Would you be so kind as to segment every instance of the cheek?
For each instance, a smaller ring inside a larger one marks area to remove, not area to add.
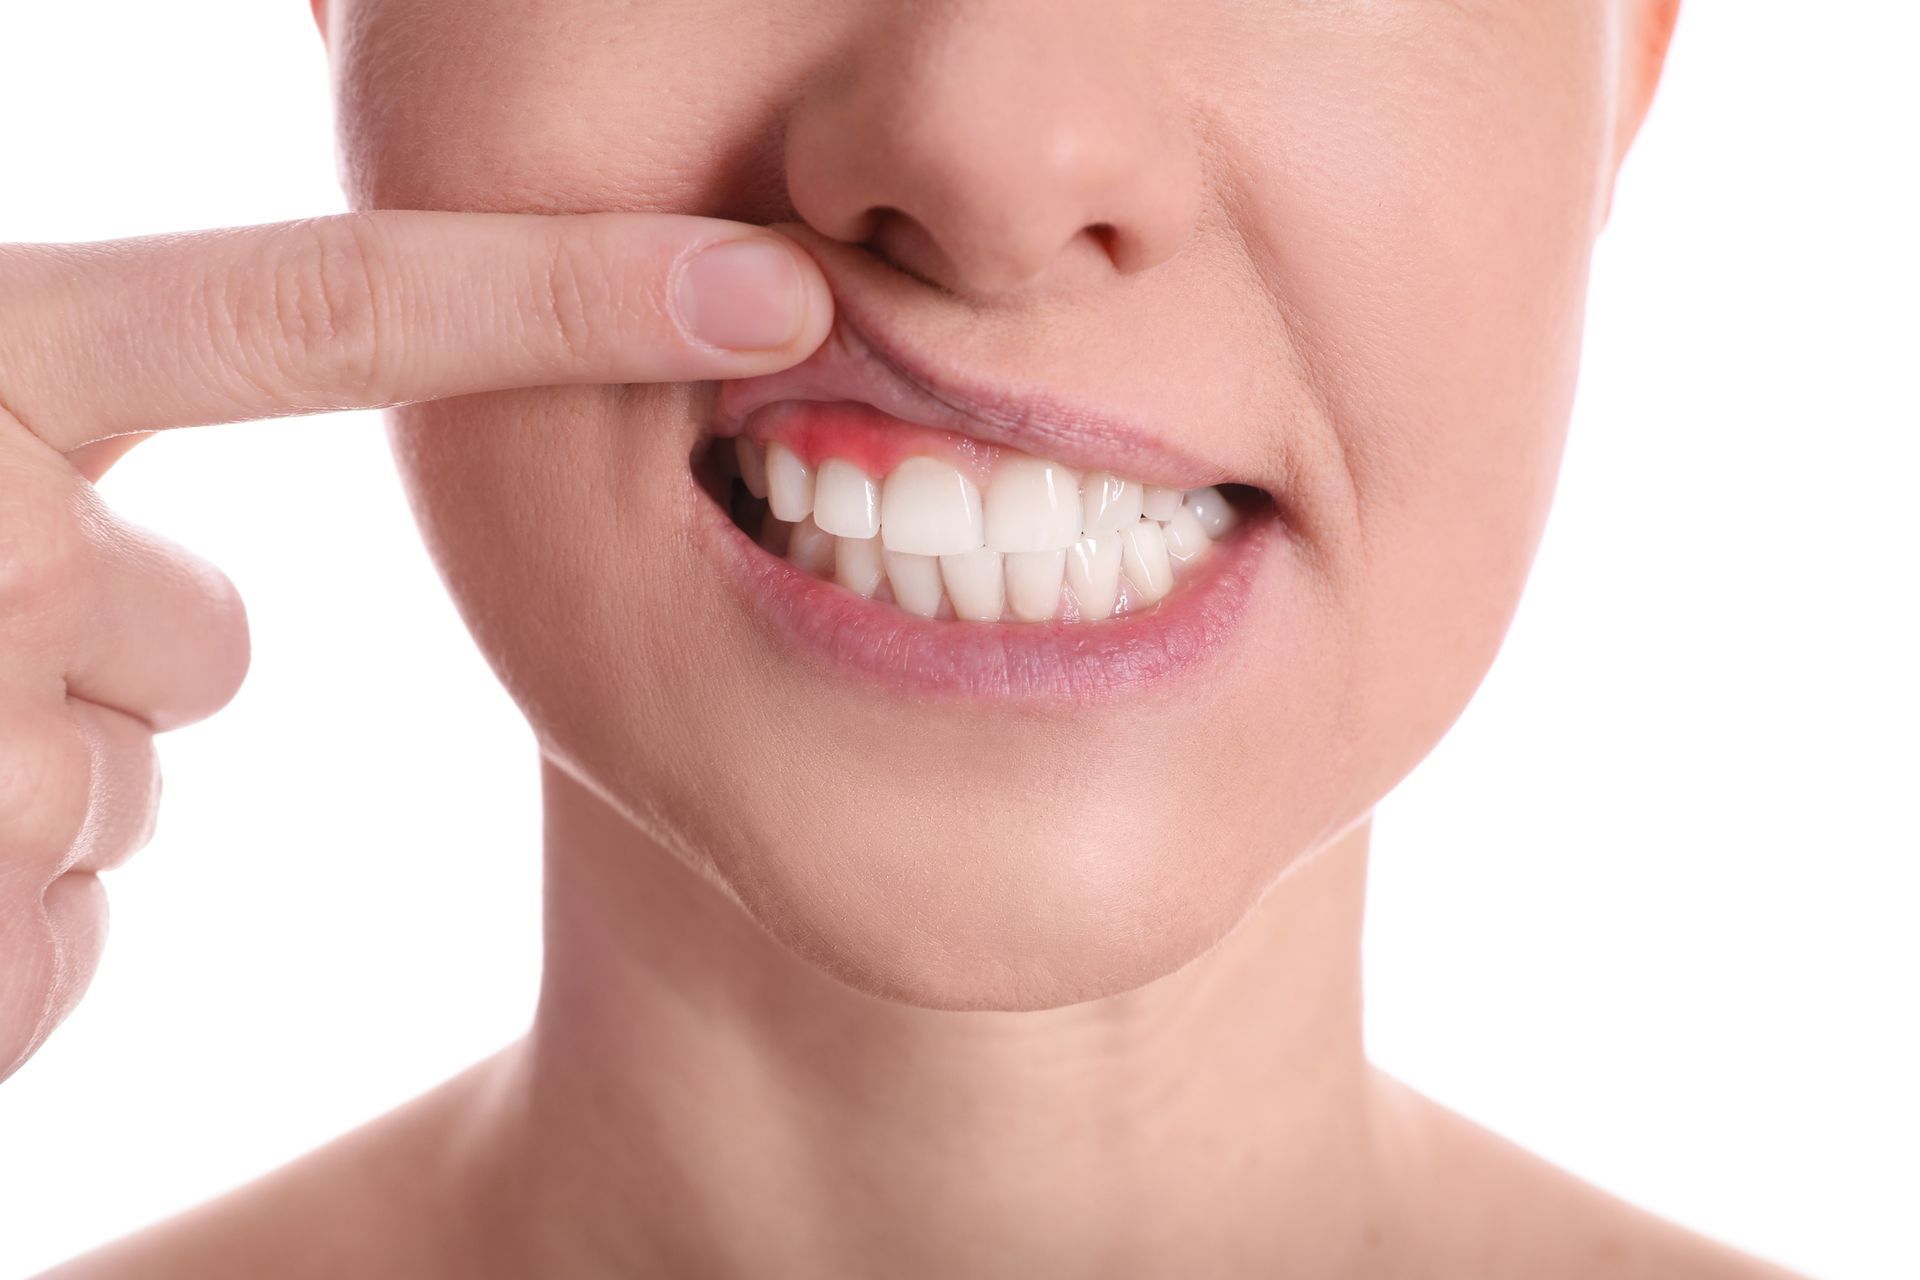
[[[1347,27],[1302,35],[1320,43],[1294,63],[1302,74],[1269,89],[1260,121],[1236,127],[1263,182],[1243,195],[1259,211],[1254,252],[1270,288],[1284,296],[1326,450],[1346,478],[1348,513],[1327,546],[1328,571],[1350,624],[1356,724],[1367,726],[1374,777],[1365,790],[1381,792],[1444,733],[1488,668],[1515,608],[1549,508],[1574,388],[1588,258],[1600,213],[1599,161],[1604,153],[1606,5],[1436,5],[1416,32]]]

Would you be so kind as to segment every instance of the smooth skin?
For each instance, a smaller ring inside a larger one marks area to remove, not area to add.
[[[1587,260],[1621,159],[1649,104],[1675,14],[1673,0],[1050,1],[733,0],[634,6],[591,0],[340,0],[315,6],[335,63],[348,191],[362,219],[96,250],[11,249],[0,263],[0,403],[6,403],[6,661],[9,721],[34,726],[1,776],[41,778],[5,831],[7,971],[38,975],[2,1034],[27,1053],[75,996],[100,934],[96,885],[82,873],[134,847],[151,824],[151,731],[209,712],[230,694],[246,662],[238,602],[215,570],[113,522],[89,486],[121,431],[396,401],[392,440],[424,533],[477,640],[531,721],[543,749],[548,930],[541,1002],[526,1038],[441,1088],[253,1185],[59,1269],[58,1277],[876,1276],[1753,1277],[1782,1274],[1647,1216],[1541,1163],[1373,1070],[1362,1046],[1359,950],[1369,812],[1457,716],[1497,650],[1545,519],[1573,385]],[[1153,694],[1069,709],[920,704],[822,675],[769,641],[686,541],[696,495],[685,469],[716,379],[791,363],[825,332],[829,294],[861,303],[957,370],[1096,396],[1237,478],[1284,495],[1303,551],[1256,583],[1240,659]],[[804,318],[777,351],[723,357],[687,342],[666,280],[688,237],[761,231],[668,215],[700,214],[782,231],[811,255]],[[1279,617],[1270,602],[1290,580],[1307,606]]]

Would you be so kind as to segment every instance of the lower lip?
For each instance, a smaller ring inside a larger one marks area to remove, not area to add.
[[[812,655],[826,668],[849,672],[903,692],[948,694],[973,699],[1089,701],[1164,684],[1220,661],[1234,647],[1266,561],[1290,545],[1285,526],[1271,506],[1244,520],[1233,535],[1184,572],[1172,595],[1147,611],[1092,623],[979,623],[923,619],[802,572],[752,541],[695,482],[695,531],[724,567],[724,577],[780,638],[799,653]]]

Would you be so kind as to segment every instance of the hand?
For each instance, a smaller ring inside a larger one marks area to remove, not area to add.
[[[224,574],[181,548],[115,518],[92,483],[144,433],[175,427],[400,403],[510,387],[692,380],[758,375],[798,362],[825,338],[833,307],[823,277],[803,251],[760,227],[659,213],[558,216],[384,212],[233,231],[80,246],[0,246],[0,1080],[25,1061],[84,993],[104,939],[105,899],[96,874],[127,859],[152,833],[159,788],[152,734],[210,715],[234,694],[249,660],[244,608]]]

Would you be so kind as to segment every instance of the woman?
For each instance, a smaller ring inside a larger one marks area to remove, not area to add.
[[[144,430],[329,407],[399,403],[392,435],[424,532],[473,631],[543,744],[548,963],[527,1039],[414,1103],[225,1199],[57,1270],[59,1276],[1777,1275],[1638,1213],[1538,1163],[1370,1069],[1359,1038],[1358,946],[1368,813],[1458,715],[1500,643],[1546,514],[1571,392],[1587,260],[1618,164],[1651,98],[1674,7],[1656,0],[1370,4],[607,5],[604,1],[340,0],[316,9],[335,61],[348,191],[367,217],[79,251],[24,248],[4,256],[0,463],[6,469],[5,776],[33,780],[1,807],[8,984],[0,1011],[0,1063],[24,1060],[77,998],[100,942],[98,872],[138,847],[153,816],[152,733],[216,710],[246,666],[241,606],[218,571],[115,520],[88,485]]]

